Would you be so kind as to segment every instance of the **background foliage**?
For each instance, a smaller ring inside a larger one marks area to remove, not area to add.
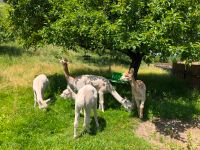
[[[105,0],[100,0],[96,1],[92,0],[69,0],[65,1],[51,0],[40,1],[28,0],[23,1],[11,0],[10,3],[13,7],[12,18],[13,24],[18,36],[23,40],[23,44],[27,47],[34,46],[44,43],[51,43],[69,48],[80,46],[92,50],[97,50],[101,53],[106,49],[114,51],[119,51],[131,57],[133,57],[132,53],[138,53],[145,57],[146,62],[150,62],[155,56],[160,53],[164,60],[171,55],[180,55],[183,60],[191,61],[194,60],[199,60],[200,46],[199,42],[200,38],[200,4],[198,0],[178,0],[180,1],[172,0]]]
[[[9,12],[10,10],[11,12],[11,8],[8,4],[2,3],[0,3],[0,41],[1,43],[4,42],[8,41],[13,40],[12,28],[11,23]]]

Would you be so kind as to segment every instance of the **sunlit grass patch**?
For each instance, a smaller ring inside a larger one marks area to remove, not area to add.
[[[150,65],[142,65],[139,70],[139,74],[142,75],[147,75],[151,74],[156,75],[168,75],[169,73],[169,72],[162,69],[156,67],[152,64]]]

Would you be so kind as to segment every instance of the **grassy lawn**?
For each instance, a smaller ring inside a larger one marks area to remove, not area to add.
[[[102,75],[109,78],[110,74],[108,71],[107,58],[103,56],[100,60],[97,55],[92,55],[93,61],[85,61],[81,56],[85,53],[67,52],[60,48],[49,46],[40,49],[34,52],[30,51],[27,52],[14,44],[0,46],[0,111],[0,149],[80,149],[115,150],[128,149],[132,150],[141,149],[155,149],[158,147],[139,137],[135,134],[135,130],[141,122],[138,118],[136,112],[129,113],[109,94],[105,94],[105,102],[106,112],[98,111],[98,117],[100,125],[100,129],[96,130],[93,117],[91,120],[91,134],[85,134],[75,141],[73,138],[74,103],[72,100],[63,100],[59,95],[66,86],[66,82],[63,74],[62,67],[58,61],[58,57],[63,56],[67,56],[71,62],[69,68],[72,75],[91,74]],[[174,78],[167,72],[151,66],[142,65],[139,74],[139,78],[145,82],[147,87],[147,100],[145,104],[145,120],[150,120],[154,117],[159,117],[165,119],[170,119],[191,120],[200,117],[200,100],[199,91],[191,89],[188,84]],[[44,72],[49,77],[50,83],[50,87],[44,97],[52,97],[53,101],[47,110],[41,110],[33,107],[33,100],[32,83],[34,76]],[[130,84],[113,84],[118,92],[124,97],[131,98]],[[119,62],[112,65],[112,71],[123,72],[127,69],[126,63],[120,64]],[[79,133],[82,129],[83,117],[81,117],[79,124]],[[106,63],[101,65],[102,61]]]

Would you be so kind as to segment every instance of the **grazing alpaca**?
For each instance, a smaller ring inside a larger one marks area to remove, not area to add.
[[[129,72],[124,74],[121,78],[121,80],[129,81],[131,85],[132,91],[132,96],[135,100],[138,110],[139,117],[142,118],[143,118],[143,113],[144,105],[146,98],[146,87],[143,81],[139,80],[135,80],[134,77],[134,70],[132,69],[130,69]]]
[[[95,87],[98,92],[99,96],[99,109],[103,111],[104,111],[104,96],[103,98],[104,93],[108,92],[112,94],[115,99],[119,101],[129,112],[132,108],[132,103],[129,101],[121,97],[112,86],[108,79],[105,78],[100,76],[90,75],[82,75],[75,78],[74,78],[69,75],[68,66],[68,62],[67,60],[62,58],[60,61],[60,62],[63,66],[65,77],[68,83],[69,87],[73,89],[73,91],[77,91],[85,85],[88,84],[90,84]]]
[[[90,132],[89,128],[90,118],[90,113],[92,108],[94,112],[94,117],[96,124],[96,125],[98,129],[99,125],[97,118],[97,91],[93,86],[88,84],[88,85],[83,86],[78,92],[77,94],[74,93],[70,87],[65,91],[66,96],[67,98],[71,98],[75,99],[75,112],[74,129],[74,137],[75,139],[78,135],[77,132],[79,116],[80,116],[80,112],[83,107],[84,110],[84,125],[83,125],[85,129],[89,132]]]
[[[33,85],[34,99],[34,107],[36,107],[37,102],[38,104],[40,109],[45,108],[48,106],[47,103],[48,101],[49,103],[50,99],[45,100],[45,101],[43,100],[44,94],[44,92],[47,88],[49,84],[49,81],[47,77],[45,76],[47,75],[41,74],[37,76],[33,81]]]

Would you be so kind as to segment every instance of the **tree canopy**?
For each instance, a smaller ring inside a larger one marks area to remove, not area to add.
[[[67,0],[63,1],[57,0],[46,0],[42,1],[38,0],[26,0],[22,1],[16,0],[11,0],[10,3],[13,7],[12,16],[12,20],[17,34],[22,40],[27,47],[37,45],[44,43],[53,44],[70,48],[74,48],[77,46],[83,47],[92,51],[97,50],[102,52],[106,49],[108,49],[115,53],[115,51],[121,52],[123,54],[129,56],[132,61],[131,66],[138,70],[142,59],[147,62],[150,62],[156,55],[160,54],[163,59],[165,59],[170,56],[180,56],[182,60],[186,60],[188,62],[195,61],[199,61],[200,57],[200,2],[197,0]]]
[[[4,42],[12,40],[13,38],[11,23],[11,20],[9,18],[9,12],[11,8],[8,4],[2,3],[0,3],[0,41],[1,43]]]

